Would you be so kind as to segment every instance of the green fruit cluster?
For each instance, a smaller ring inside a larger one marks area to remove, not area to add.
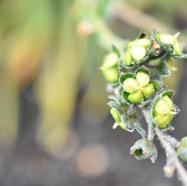
[[[144,72],[139,71],[136,75],[135,79],[130,77],[128,78],[123,82],[123,88],[125,92],[129,94],[127,98],[130,103],[137,104],[141,103],[144,100],[142,99],[150,98],[154,93],[155,92],[154,85],[153,83],[150,83],[150,78],[148,74]]]

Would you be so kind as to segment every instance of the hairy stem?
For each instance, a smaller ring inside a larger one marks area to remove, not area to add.
[[[144,116],[147,123],[148,127],[147,139],[151,141],[153,141],[154,137],[154,130],[151,119],[150,115],[149,110],[144,108],[143,110],[142,108],[142,112]]]
[[[175,149],[172,144],[172,141],[169,141],[169,139],[173,139],[177,144],[177,140],[174,138],[173,138],[160,130],[160,129],[156,127],[154,130],[155,130],[155,134],[157,135],[158,139],[160,142],[165,151],[167,159],[167,163],[168,161],[174,165],[176,170],[177,170],[179,180],[183,183],[184,186],[187,186],[187,173],[185,169],[179,159],[175,150]],[[147,138],[149,139],[150,137],[152,140],[153,128],[153,127],[149,110],[145,109],[142,109],[142,112],[145,118],[148,125],[148,127],[149,133]]]
[[[166,134],[159,129],[157,128],[155,128],[155,132],[162,146],[165,150],[167,158],[170,158],[172,160],[173,166],[174,164],[177,171],[179,180],[182,182],[184,186],[187,186],[187,173],[181,162],[179,160],[176,152],[172,145],[166,140]]]

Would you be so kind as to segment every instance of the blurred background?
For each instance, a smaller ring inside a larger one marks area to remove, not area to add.
[[[139,35],[140,31],[151,32],[154,27],[163,32],[174,34],[180,31],[179,39],[187,45],[187,1],[181,0],[73,0],[0,0],[0,185],[5,186],[135,186],[175,186],[180,184],[175,177],[171,179],[165,178],[162,171],[165,161],[165,154],[160,148],[157,162],[153,164],[148,160],[138,161],[129,155],[129,149],[140,136],[136,133],[130,134],[118,129],[112,130],[113,121],[109,114],[109,109],[107,105],[107,93],[105,89],[105,82],[99,69],[101,65],[104,55],[111,51],[112,43],[119,47],[125,46],[128,40],[135,38]],[[177,129],[171,134],[180,139],[187,134],[187,96],[186,71],[187,67],[186,63],[174,61],[178,69],[171,77],[166,79],[168,86],[176,90],[175,100],[181,110],[180,114],[174,119],[173,124]]]

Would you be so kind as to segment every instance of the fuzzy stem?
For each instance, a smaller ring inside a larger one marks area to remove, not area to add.
[[[168,140],[170,136],[163,132],[157,127],[155,129],[155,134],[157,135],[158,139],[160,142],[162,146],[165,150],[166,155],[167,159],[167,162],[172,162],[176,169],[178,174],[177,173],[179,180],[184,184],[182,185],[187,186],[187,173],[185,169],[179,159],[177,155],[177,153],[174,148],[171,141]],[[153,134],[153,127],[149,110],[145,109],[142,109],[142,112],[148,125],[148,130],[150,130],[148,136],[150,139],[152,132]]]
[[[148,127],[147,139],[151,141],[153,141],[154,137],[154,130],[151,119],[150,115],[149,110],[144,108],[143,110],[142,108],[142,112],[144,116],[147,123]]]
[[[167,141],[166,140],[167,137],[166,134],[159,129],[157,128],[155,128],[155,132],[162,146],[165,150],[167,158],[170,158],[172,160],[173,166],[174,164],[177,171],[179,180],[182,182],[184,186],[187,186],[187,173],[181,162],[179,160],[176,152],[172,145]]]

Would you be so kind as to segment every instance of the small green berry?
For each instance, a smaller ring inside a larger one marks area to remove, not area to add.
[[[129,95],[127,99],[132,103],[137,104],[142,102],[143,98],[143,94],[141,90],[136,90],[138,91],[135,91],[129,94]]]
[[[142,91],[144,95],[146,98],[150,98],[155,92],[154,85],[151,83],[147,85],[142,88]]]
[[[146,49],[144,47],[140,46],[135,46],[131,48],[131,53],[134,60],[139,60],[143,59],[146,55]]]
[[[139,88],[138,84],[136,80],[132,78],[127,78],[123,83],[123,88],[126,92],[130,93],[133,92]]]

